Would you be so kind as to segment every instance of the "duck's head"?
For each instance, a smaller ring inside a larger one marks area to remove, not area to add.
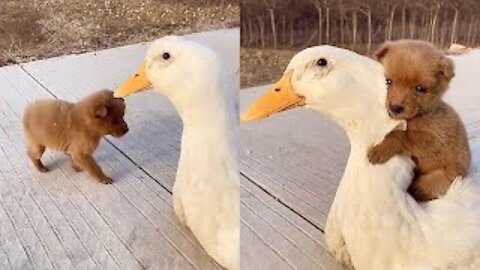
[[[242,121],[249,121],[264,118],[282,111],[304,106],[331,116],[345,128],[344,124],[358,126],[360,122],[364,123],[370,119],[372,124],[383,124],[387,122],[395,127],[400,122],[393,122],[389,119],[385,104],[387,90],[382,65],[371,59],[348,50],[330,46],[318,46],[305,49],[294,56],[287,67],[282,78],[269,90],[249,107],[242,116]],[[378,123],[378,121],[384,121],[384,123]]]
[[[205,93],[215,81],[218,71],[217,57],[212,50],[188,39],[176,36],[166,36],[153,42],[147,51],[145,59],[136,73],[125,81],[115,92],[115,97],[125,97],[135,93],[153,88],[158,92],[165,95],[177,105],[182,106],[188,106],[191,102],[196,101],[201,102],[202,98],[208,97],[210,93]]]

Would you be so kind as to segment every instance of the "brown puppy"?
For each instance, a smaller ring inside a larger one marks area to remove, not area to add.
[[[456,176],[465,176],[470,165],[471,156],[465,128],[454,109],[441,100],[454,74],[454,63],[440,51],[427,42],[408,40],[385,43],[375,54],[376,58],[384,65],[388,90],[386,106],[391,117],[397,119],[406,119],[408,127],[406,131],[394,131],[387,135],[384,141],[370,150],[369,159],[374,164],[387,162],[393,155],[402,154],[410,155],[416,163],[415,177],[409,189],[414,198],[420,201],[425,201],[437,198],[446,192]]]
[[[48,168],[42,164],[41,157],[46,148],[62,151],[71,157],[72,167],[75,171],[85,170],[101,182],[107,184],[113,183],[111,178],[107,177],[92,156],[102,137],[109,135],[120,137],[128,132],[128,127],[123,118],[126,106],[123,99],[113,97],[113,92],[108,90],[101,90],[90,95],[76,103],[59,100],[45,100],[37,101],[29,105],[25,110],[23,121],[28,155],[37,169],[42,172],[47,172]]]

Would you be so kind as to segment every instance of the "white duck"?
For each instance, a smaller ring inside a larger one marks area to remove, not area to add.
[[[382,165],[370,165],[366,154],[370,147],[382,141],[385,135],[397,128],[405,128],[405,123],[390,119],[385,108],[386,87],[382,64],[347,50],[326,46],[319,46],[302,51],[292,58],[283,77],[273,88],[251,106],[242,117],[244,121],[262,118],[278,112],[302,105],[330,116],[345,130],[351,143],[351,151],[343,178],[340,183],[327,221],[325,234],[328,247],[339,261],[358,270],[396,270],[433,269],[480,270],[480,143],[471,141],[474,161],[469,177],[456,181],[444,197],[424,204],[418,204],[406,191],[412,179],[413,162],[408,157],[399,156]]]
[[[174,211],[179,219],[188,226],[209,255],[227,269],[239,269],[240,236],[239,181],[238,156],[237,152],[239,133],[238,106],[238,90],[232,75],[228,74],[215,53],[211,50],[199,44],[180,37],[170,36],[154,41],[147,52],[144,64],[137,73],[126,81],[114,94],[118,97],[123,97],[138,91],[152,88],[168,97],[178,112],[184,125],[181,143],[181,151],[176,178],[173,188],[173,201]]]

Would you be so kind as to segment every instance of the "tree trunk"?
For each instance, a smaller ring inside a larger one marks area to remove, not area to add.
[[[330,9],[328,6],[326,9],[326,44],[330,44]]]
[[[252,45],[254,36],[252,24],[251,20],[248,20],[247,22],[249,34],[249,38],[248,43],[249,43],[251,47]]]
[[[343,1],[341,0],[336,0],[340,2],[339,13],[340,17],[339,15],[340,24],[339,22],[340,32],[340,44],[344,44],[345,42],[344,38],[345,36],[345,12],[343,6]]]
[[[319,40],[319,44],[322,44],[322,24],[323,26],[322,17],[322,10],[319,6],[317,9],[318,13],[318,30]]]
[[[474,47],[477,44],[476,41],[478,35],[479,29],[478,29],[480,22],[478,21],[475,22],[474,33],[472,39],[472,45],[470,46]]]
[[[384,40],[386,41],[390,40],[388,39],[389,27],[389,19],[388,17],[385,21],[384,37]]]
[[[372,34],[372,24],[371,11],[369,8],[365,10],[363,8],[359,8],[359,11],[362,13],[367,16],[367,54],[369,54],[371,50]]]
[[[269,10],[270,16],[271,28],[273,36],[273,41],[275,50],[277,47],[277,38],[276,25],[274,9],[270,8]]]
[[[422,38],[420,39],[428,40],[429,38],[429,34],[430,24],[429,15],[426,11],[423,17],[423,23],[422,23],[424,27],[423,26],[422,33]]]
[[[445,44],[447,33],[448,27],[446,21],[447,23],[447,18],[446,13],[443,19],[443,23],[441,29],[441,36],[439,42],[439,48],[447,48],[450,47],[446,44]]]
[[[435,10],[435,13],[434,13],[431,25],[431,37],[430,41],[435,44],[436,42],[435,38],[436,38],[435,34],[436,30],[436,26],[438,18],[439,8],[440,10],[440,5],[438,4]]]
[[[416,9],[414,8],[411,9],[410,18],[410,23],[409,27],[410,33],[410,39],[414,39],[416,32],[415,34],[416,22]]]
[[[292,22],[291,21],[289,25],[290,31],[290,47],[293,47],[294,45],[294,23]]]
[[[471,41],[473,34],[473,28],[475,20],[474,19],[474,15],[472,15],[468,29],[466,42],[465,42],[467,46],[472,45]]]
[[[309,22],[307,18],[304,22],[304,39],[303,39],[304,41],[308,40],[309,34],[308,29],[309,31]]]
[[[405,38],[406,28],[406,4],[404,4],[402,10],[402,23],[401,38],[403,39]]]
[[[265,28],[263,20],[261,17],[258,17],[257,19],[259,23],[260,35],[260,39],[262,48],[264,48],[266,47],[265,40]]]
[[[454,20],[453,21],[452,26],[451,37],[450,44],[456,43],[457,41],[457,26],[459,14],[459,10],[455,8]]]
[[[357,12],[355,9],[352,13],[352,42],[354,47],[356,47],[357,39]]]
[[[372,15],[370,10],[369,9],[368,16],[368,38],[367,49],[367,53],[369,53],[371,52],[372,40]]]
[[[398,6],[394,5],[392,8],[391,12],[390,13],[389,25],[388,34],[388,40],[391,40],[392,38],[393,28],[393,24],[395,15],[396,7]]]

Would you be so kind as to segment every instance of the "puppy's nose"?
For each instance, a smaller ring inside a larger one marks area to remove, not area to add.
[[[402,114],[400,113],[404,112],[404,107],[400,105],[390,105],[390,111],[395,114],[397,115],[398,114]]]

